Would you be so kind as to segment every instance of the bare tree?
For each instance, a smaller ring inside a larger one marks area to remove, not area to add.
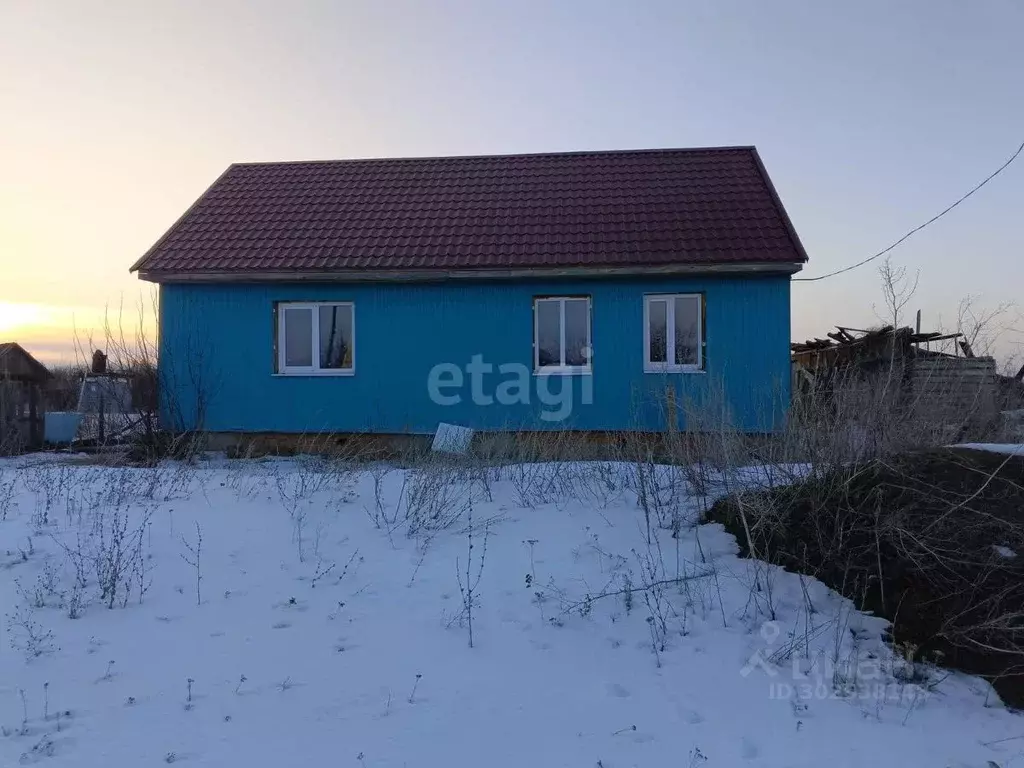
[[[908,276],[906,267],[893,265],[891,259],[887,258],[878,269],[882,283],[884,307],[881,314],[877,307],[874,312],[885,324],[890,325],[895,329],[901,326],[905,310],[916,293],[919,284],[920,272],[915,273],[912,278]]]

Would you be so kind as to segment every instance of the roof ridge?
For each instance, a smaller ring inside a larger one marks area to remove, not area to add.
[[[230,167],[332,164],[368,162],[390,162],[439,160],[504,159],[538,157],[631,155],[660,153],[687,154],[739,151],[756,152],[756,145],[724,145],[701,147],[665,147],[618,149],[533,152],[494,154],[444,155],[363,157],[345,158],[233,162]]]

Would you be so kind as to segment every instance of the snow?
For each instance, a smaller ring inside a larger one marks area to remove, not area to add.
[[[625,464],[533,465],[445,474],[379,466],[340,472],[315,459],[167,464],[149,470],[29,459],[0,462],[0,591],[8,646],[0,654],[0,764],[84,767],[158,765],[275,767],[297,765],[378,768],[413,766],[822,766],[1009,766],[1024,753],[1024,720],[1004,709],[988,685],[977,678],[909,667],[883,643],[884,621],[861,614],[821,583],[738,557],[736,542],[717,525],[696,525],[701,503],[667,467],[653,472],[659,489],[676,488],[657,508],[674,510],[679,536],[653,522],[650,541],[634,489],[639,473]],[[135,580],[124,608],[120,591],[108,610],[91,574],[75,619],[76,551],[99,551],[115,520],[124,520],[125,562],[138,550],[144,565],[142,600]],[[475,585],[471,649],[460,591]],[[421,500],[434,513],[409,526],[404,510]]]
[[[1010,455],[1019,455],[1024,456],[1024,444],[992,443],[965,443],[952,446],[955,447]]]

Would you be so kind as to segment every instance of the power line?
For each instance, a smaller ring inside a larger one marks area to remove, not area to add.
[[[887,247],[875,254],[859,262],[835,271],[820,276],[809,278],[793,278],[793,282],[815,282],[850,271],[866,264],[888,253],[915,234],[940,219],[973,195],[1011,165],[1024,150],[1024,141],[1009,158],[1000,167],[956,201],[927,221],[911,230]]]

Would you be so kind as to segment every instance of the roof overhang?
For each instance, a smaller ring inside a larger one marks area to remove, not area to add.
[[[565,278],[609,278],[618,277],[724,275],[793,275],[802,269],[801,263],[750,262],[746,263],[682,264],[640,266],[525,268],[445,270],[434,269],[418,270],[345,270],[323,271],[308,270],[264,271],[160,271],[138,270],[139,279],[157,283],[318,283],[341,282],[423,283],[462,280],[472,281]]]

